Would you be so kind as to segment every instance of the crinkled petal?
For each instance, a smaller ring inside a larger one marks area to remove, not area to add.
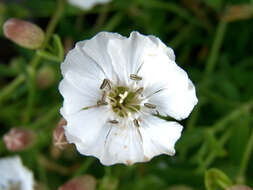
[[[188,77],[187,73],[182,69],[164,53],[159,53],[161,54],[151,55],[146,59],[139,73],[139,75],[143,77],[143,80],[141,82],[145,89],[144,93],[147,98],[148,102],[157,105],[157,109],[161,115],[168,115],[174,118],[179,120],[188,117],[193,108],[198,102],[194,86]]]
[[[180,138],[183,127],[179,124],[176,122],[171,122],[160,119],[154,116],[146,116],[141,123],[140,130],[142,138],[143,144],[144,156],[145,154],[146,159],[150,159],[154,157],[155,156],[162,154],[174,155],[175,153],[175,148],[174,148],[176,141]]]
[[[82,41],[84,42],[79,43],[80,48],[88,55],[93,58],[96,63],[101,66],[110,80],[116,81],[121,84],[130,84],[130,74],[136,74],[138,70],[144,62],[145,58],[156,53],[161,51],[165,54],[172,60],[176,59],[174,53],[171,48],[167,47],[157,38],[153,36],[145,36],[137,32],[132,32],[129,38],[126,38],[120,35],[115,33],[101,32],[94,37],[90,40]]]
[[[3,187],[8,187],[9,183],[18,184],[20,184],[21,190],[33,190],[34,188],[34,180],[32,172],[28,170],[28,169],[24,167],[20,158],[21,157],[16,156],[14,157],[9,157],[0,159],[0,190],[2,186]]]

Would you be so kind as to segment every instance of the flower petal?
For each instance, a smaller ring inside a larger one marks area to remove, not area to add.
[[[101,32],[91,39],[78,43],[78,46],[88,55],[93,58],[96,63],[101,66],[109,79],[113,81],[117,81],[121,84],[129,84],[129,78],[130,74],[136,74],[138,69],[139,69],[144,61],[145,57],[155,54],[160,51],[167,55],[173,61],[175,58],[174,52],[171,48],[167,47],[157,38],[153,36],[145,36],[137,32],[132,32],[129,38],[126,38],[120,35],[115,33]]]
[[[169,115],[174,118],[179,120],[188,117],[193,108],[198,102],[196,95],[195,88],[192,83],[188,77],[187,73],[182,69],[164,53],[158,53],[160,54],[153,55],[146,59],[139,73],[139,75],[143,77],[142,85],[143,85],[145,89],[144,93],[149,103],[157,105],[157,109],[161,115]]]
[[[146,116],[141,123],[140,130],[142,136],[144,153],[145,157],[150,159],[154,157],[155,156],[162,154],[174,155],[175,154],[175,150],[174,148],[176,141],[180,138],[183,127],[179,124],[176,122],[169,122],[158,118],[154,116]]]
[[[108,110],[107,106],[100,106],[102,107],[91,108],[87,110],[84,110],[74,114],[70,115],[64,115],[64,119],[65,118],[67,122],[67,126],[65,126],[65,133],[67,140],[71,143],[75,143],[75,139],[76,139],[81,141],[83,145],[88,146],[93,143],[96,142],[96,139],[103,127],[111,113],[110,114],[110,110]],[[84,155],[86,153],[80,152]]]
[[[110,165],[118,163],[123,163],[127,165],[132,165],[133,163],[146,161],[143,152],[142,142],[140,133],[137,128],[133,125],[133,122],[128,122],[128,124],[126,125],[111,126],[111,130],[106,139],[104,150],[104,154],[100,159],[101,163],[105,165]]]
[[[111,58],[108,53],[108,44],[110,40],[119,39],[124,39],[126,38],[116,33],[103,32],[99,32],[96,36],[89,40],[87,40],[77,43],[77,46],[81,49],[83,53],[87,55],[94,60],[99,67],[104,73],[106,77],[112,81],[116,81],[118,80],[118,76],[112,64],[112,62]],[[117,64],[121,64],[119,59],[119,63]]]
[[[21,186],[21,190],[33,190],[34,188],[34,180],[32,172],[28,170],[28,169],[24,167],[20,158],[21,157],[16,156],[14,157],[9,157],[0,159],[0,188],[8,186],[11,181],[14,185],[16,184],[20,184]]]
[[[59,90],[64,99],[63,105],[63,109],[65,114],[71,114],[77,112],[86,107],[96,105],[98,100],[101,99],[101,93],[99,87],[102,83],[100,79],[96,81],[90,78],[80,76],[80,75],[71,71],[70,71],[65,74],[65,77],[61,82],[59,86]]]

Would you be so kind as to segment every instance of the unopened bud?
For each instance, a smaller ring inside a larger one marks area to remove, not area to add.
[[[36,82],[39,88],[42,89],[46,89],[52,85],[55,80],[55,73],[52,67],[48,66],[45,66],[43,67],[39,70],[37,75]]]
[[[233,186],[227,189],[228,190],[253,190],[249,187],[244,185],[233,185]]]
[[[68,144],[68,143],[65,136],[64,131],[64,130],[63,126],[67,125],[67,124],[66,120],[62,118],[59,122],[53,133],[53,142],[54,146],[59,147],[57,148],[64,149]]]
[[[29,49],[36,49],[40,47],[41,47],[42,44],[45,37],[44,33],[42,29],[36,25],[27,21],[19,20],[21,19],[12,18],[10,19],[9,19],[5,22],[3,27],[4,33],[7,38],[21,46],[22,46]]]
[[[35,138],[35,134],[31,131],[27,129],[17,128],[12,128],[8,133],[4,135],[3,139],[8,150],[11,151],[21,151],[31,146],[34,142]]]
[[[96,180],[93,176],[89,175],[83,175],[85,176],[81,176],[74,178],[67,182],[58,189],[59,190],[95,190],[96,186]]]
[[[248,4],[243,4],[241,5],[234,5],[228,8],[227,12],[223,15],[223,19],[226,21],[230,22],[239,20],[248,19],[252,17],[253,17],[253,10],[252,5]]]

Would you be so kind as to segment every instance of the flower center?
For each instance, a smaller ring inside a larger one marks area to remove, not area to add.
[[[132,114],[130,113],[135,113],[139,111],[141,107],[140,106],[141,101],[139,92],[130,90],[128,87],[120,86],[115,86],[117,87],[113,87],[109,93],[108,97],[110,101],[110,104],[114,113],[116,113],[121,117],[126,117],[130,115]]]

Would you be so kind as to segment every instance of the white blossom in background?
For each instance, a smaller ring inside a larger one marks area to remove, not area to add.
[[[94,6],[98,4],[102,4],[110,2],[112,0],[68,0],[69,3],[75,6],[80,8],[81,9],[86,10],[90,9]]]
[[[187,73],[178,66],[175,62],[175,56],[173,50],[165,45],[157,38],[153,36],[146,36],[142,35],[137,32],[132,32],[129,38],[124,37],[116,33],[102,32],[91,39],[83,41],[77,43],[74,49],[69,52],[61,66],[63,78],[58,88],[64,99],[63,106],[61,109],[62,116],[66,119],[65,134],[69,143],[74,143],[81,154],[94,156],[100,159],[101,163],[105,165],[110,165],[118,163],[124,163],[128,165],[138,162],[145,162],[150,160],[154,156],[162,154],[175,155],[174,145],[181,135],[182,127],[180,124],[174,121],[166,121],[159,118],[157,114],[170,116],[177,120],[180,120],[188,117],[193,108],[198,103],[194,85],[188,77]]]
[[[33,190],[34,188],[34,180],[32,172],[27,169],[27,168],[23,166],[21,159],[17,156],[12,157],[0,158],[0,190]]]

